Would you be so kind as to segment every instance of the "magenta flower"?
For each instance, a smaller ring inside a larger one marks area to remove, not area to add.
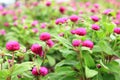
[[[0,35],[5,35],[6,33],[7,32],[3,29],[1,30],[0,31]]]
[[[49,1],[47,1],[46,4],[46,6],[49,6],[47,7],[51,6],[51,2]]]
[[[36,26],[38,23],[38,21],[36,20],[32,22],[32,26]]]
[[[47,24],[46,23],[42,23],[40,27],[42,28],[46,28]]]
[[[66,7],[61,6],[59,9],[60,13],[64,14],[66,9],[64,8]]]
[[[2,14],[2,16],[5,16],[9,13],[7,11],[3,11]]]
[[[4,8],[1,4],[0,7],[0,11],[4,10]]]
[[[80,46],[81,42],[81,40],[73,40],[72,43],[73,46],[76,47]]]
[[[77,15],[72,15],[71,17],[70,15],[70,20],[73,22],[77,22],[79,18]]]
[[[92,29],[97,31],[98,30],[100,29],[99,25],[95,24],[93,24],[92,27]]]
[[[51,37],[51,35],[47,32],[42,32],[44,33],[41,33],[39,38],[41,39],[39,40],[45,41],[49,40]]]
[[[71,34],[76,34],[76,30],[71,30]]]
[[[38,33],[39,30],[37,28],[34,28],[33,27],[32,32],[37,33]]]
[[[38,76],[39,74],[36,67],[35,66],[32,70],[32,74],[35,76]]]
[[[5,27],[9,27],[10,26],[8,22],[5,22],[4,25]]]
[[[81,27],[82,28],[77,28],[75,31],[76,34],[80,36],[82,36],[86,35],[87,31],[86,33],[86,29]]]
[[[94,22],[98,22],[99,20],[100,19],[96,16],[91,16],[91,18]]]
[[[64,33],[62,32],[58,34],[60,35],[58,36],[63,37],[64,35]]]
[[[85,5],[87,7],[88,7],[92,4],[90,2],[86,2]]]
[[[43,52],[42,46],[38,44],[33,44],[31,47],[31,51],[36,54],[40,56],[41,57],[42,57],[44,53]]]
[[[27,29],[28,27],[29,26],[24,26],[24,29]]]
[[[40,75],[44,76],[48,74],[48,69],[45,67],[40,67],[40,71],[39,69]]]
[[[13,23],[14,26],[18,26],[18,23],[16,22]]]
[[[46,43],[50,48],[54,46],[54,42],[53,41],[49,39],[49,41],[48,39]]]
[[[94,6],[94,7],[98,9],[99,8],[99,4],[95,3]]]
[[[60,18],[56,19],[55,23],[58,25],[59,24],[65,24],[63,23],[67,22],[68,18],[64,17],[65,18]]]
[[[15,51],[20,49],[20,44],[16,41],[9,41],[8,43],[7,41],[6,48],[7,50],[11,51]]]
[[[119,34],[120,34],[120,27],[115,27],[114,29],[114,33]]]
[[[104,11],[103,14],[108,15],[112,12],[112,9],[108,9]]]
[[[92,49],[94,45],[92,41],[88,40],[85,40],[82,44],[82,46],[87,47],[91,49]]]
[[[17,16],[13,16],[13,21],[15,21],[19,18]]]

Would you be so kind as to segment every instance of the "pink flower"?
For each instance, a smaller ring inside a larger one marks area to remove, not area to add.
[[[47,7],[51,6],[51,2],[49,1],[47,1],[46,4],[46,6],[49,6]]]
[[[76,30],[71,30],[71,34],[76,34]]]
[[[40,67],[40,71],[39,69],[40,75],[44,76],[48,74],[48,69],[45,67]]]
[[[4,8],[1,4],[0,7],[0,11],[4,10]]]
[[[40,4],[37,2],[33,2],[32,5],[34,6],[38,6]]]
[[[5,35],[6,33],[7,32],[3,29],[1,30],[0,31],[0,35]]]
[[[75,31],[76,34],[80,36],[82,36],[86,35],[87,31],[86,33],[86,29],[81,27],[82,28],[77,28]]]
[[[63,23],[67,22],[68,18],[64,17],[66,18],[59,18],[54,22],[58,25],[59,24],[65,24]]]
[[[71,17],[70,15],[70,20],[73,22],[77,22],[79,18],[77,15],[72,15]]]
[[[15,51],[20,49],[20,44],[16,41],[9,41],[8,43],[7,41],[6,48],[7,50],[11,51]]]
[[[36,67],[35,66],[32,70],[32,74],[35,76],[38,76],[39,74]]]
[[[98,22],[99,20],[100,19],[96,16],[91,16],[91,18],[94,22]]]
[[[29,26],[24,26],[24,29],[27,29],[28,27]]]
[[[99,4],[95,3],[94,6],[95,8],[99,8]]]
[[[92,8],[91,11],[92,13],[96,13],[96,9],[94,8]]]
[[[87,7],[89,7],[91,3],[90,2],[86,2],[85,5]]]
[[[32,26],[36,26],[38,23],[38,21],[36,20],[32,22]]]
[[[103,14],[108,15],[112,12],[112,9],[108,9],[104,11]]]
[[[96,24],[93,24],[92,27],[92,29],[97,31],[98,30],[101,28]]]
[[[36,54],[40,56],[41,57],[42,57],[44,53],[43,52],[42,46],[38,44],[33,44],[31,47],[31,51]]]
[[[81,42],[81,40],[73,40],[72,43],[73,46],[76,47],[80,46]]]
[[[66,7],[61,6],[59,9],[59,10],[63,15],[66,9],[64,8]]]
[[[5,22],[4,25],[5,27],[9,27],[10,26],[8,22]]]
[[[62,32],[58,34],[60,35],[58,36],[63,37],[64,35],[64,33]]]
[[[115,27],[114,29],[114,33],[119,34],[120,34],[120,27]]]
[[[2,16],[5,16],[9,13],[7,11],[3,11],[2,14]]]
[[[88,48],[92,49],[94,45],[92,41],[88,40],[85,40],[82,44],[82,46],[88,47]]]
[[[32,30],[34,33],[38,33],[39,30],[37,28],[33,28]]]
[[[47,32],[42,32],[44,33],[41,33],[39,38],[41,39],[39,40],[45,41],[49,40],[51,37],[51,35]]]
[[[48,39],[46,43],[50,48],[54,46],[54,42],[53,41],[49,39],[49,41]]]
[[[19,18],[17,16],[13,16],[13,20],[15,21]]]
[[[119,19],[118,21],[117,19],[113,21],[116,25],[119,25],[120,24]]]
[[[15,3],[15,7],[19,7],[21,3],[18,1]]]
[[[42,23],[40,27],[42,28],[46,28],[47,24],[46,23]]]
[[[13,23],[14,26],[18,26],[18,23],[16,22]]]

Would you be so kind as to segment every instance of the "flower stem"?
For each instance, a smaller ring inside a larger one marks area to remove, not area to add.
[[[12,67],[14,64],[14,51],[12,54]]]
[[[82,74],[82,80],[85,80],[84,72],[83,59],[82,53],[81,49],[79,54],[80,58],[80,62]]]

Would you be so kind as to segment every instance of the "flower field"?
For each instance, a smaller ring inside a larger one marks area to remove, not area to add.
[[[35,1],[33,0],[29,1],[22,2],[24,1],[17,1],[14,5],[4,6],[0,5],[0,80],[120,80],[120,1],[118,0],[60,0],[39,0]]]

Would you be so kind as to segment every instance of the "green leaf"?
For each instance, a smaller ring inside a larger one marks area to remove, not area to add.
[[[95,63],[94,60],[89,53],[83,53],[83,57],[85,62],[85,65],[92,68],[93,67],[94,68],[95,67]]]
[[[33,65],[33,63],[31,62],[25,62],[21,64],[15,64],[13,67],[13,71],[11,75],[13,76],[14,74],[14,76],[20,74],[21,74],[32,69]]]
[[[66,47],[70,49],[72,48],[72,46],[70,42],[66,39],[57,35],[51,35],[54,37],[61,43]]]
[[[100,47],[106,54],[111,55],[115,54],[111,47],[110,46],[106,41],[100,41],[99,44]]]
[[[0,80],[6,80],[6,79],[10,73],[9,70],[5,69],[1,70],[0,71]]]
[[[89,69],[86,65],[85,70],[85,74],[87,78],[91,78],[98,74],[99,73],[95,70]]]
[[[47,57],[47,58],[49,62],[49,63],[51,66],[55,65],[55,61],[54,57],[48,56]]]
[[[69,60],[62,60],[62,61],[56,64],[55,69],[58,67],[60,67],[64,65],[75,66],[78,62],[79,61]]]

